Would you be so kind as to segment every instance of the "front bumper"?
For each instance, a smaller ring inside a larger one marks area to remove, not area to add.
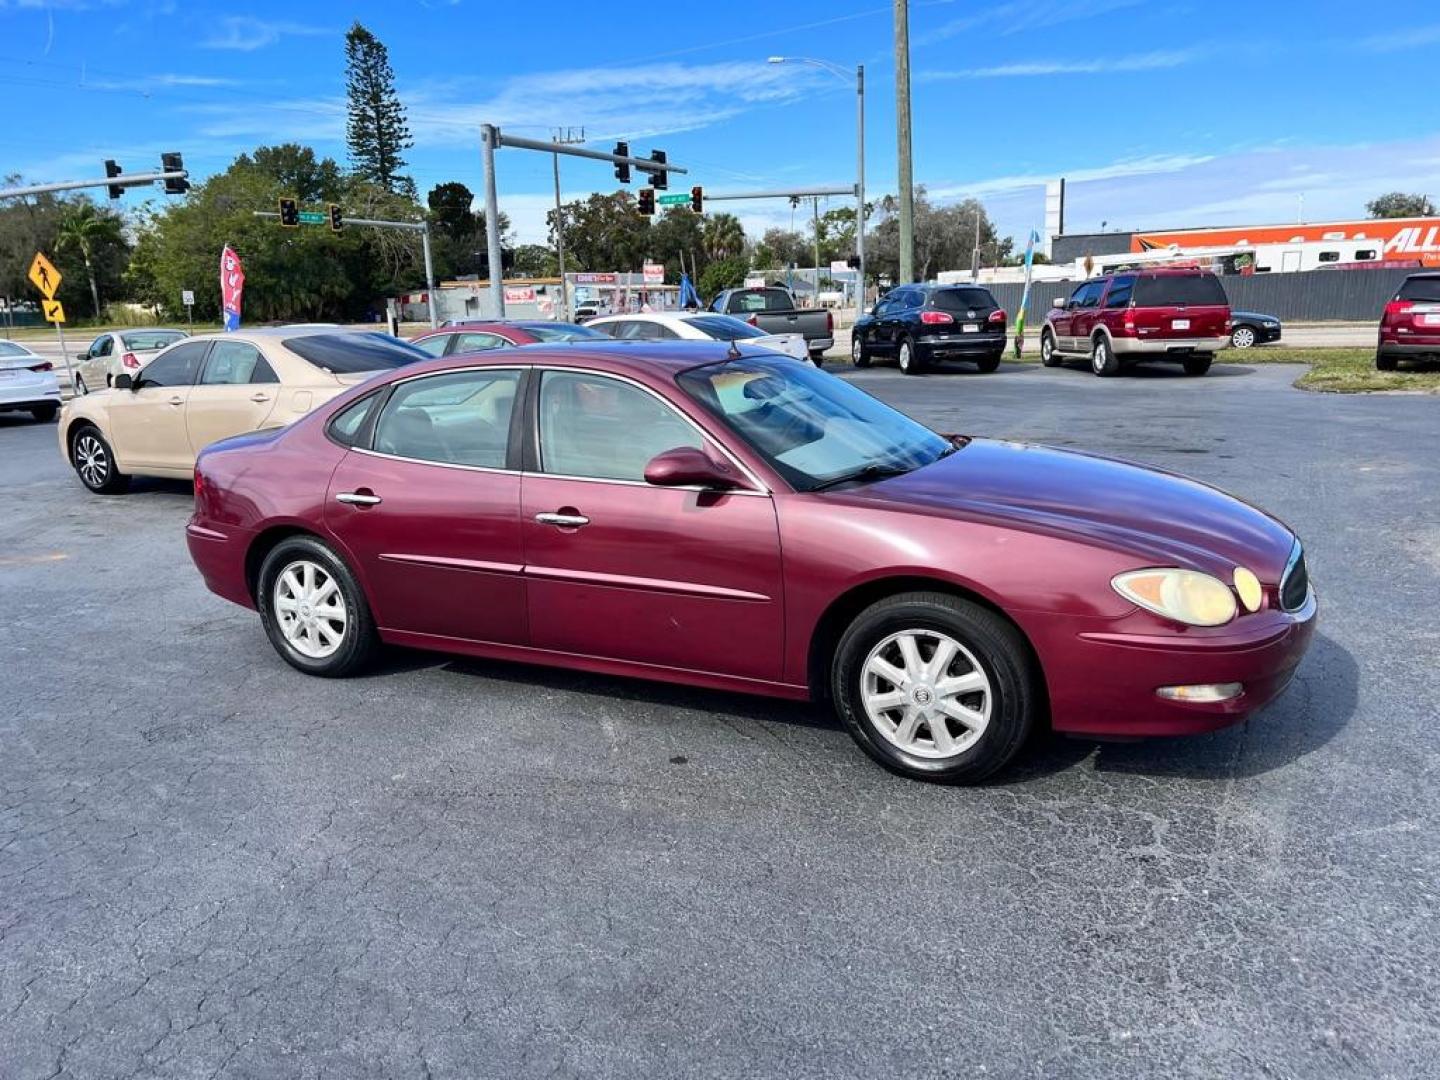
[[[1292,614],[1270,608],[1242,617],[1225,633],[1196,632],[1178,627],[1168,633],[1143,616],[1133,616],[1107,627],[1097,627],[1092,620],[1049,619],[1050,627],[1030,630],[1045,671],[1053,726],[1056,731],[1113,736],[1184,735],[1214,730],[1240,722],[1276,698],[1290,682],[1314,635],[1318,607],[1312,590],[1305,606]],[[1180,702],[1157,696],[1159,687],[1243,683],[1240,695],[1220,702]]]
[[[1151,357],[1172,355],[1178,358],[1197,353],[1213,353],[1230,346],[1229,334],[1219,336],[1180,338],[1150,338],[1112,337],[1112,347],[1117,356],[1128,357]]]
[[[916,339],[915,343],[917,352],[922,358],[936,358],[960,356],[986,355],[1004,351],[1007,340],[1006,332],[977,332],[973,333],[955,333],[931,335]]]

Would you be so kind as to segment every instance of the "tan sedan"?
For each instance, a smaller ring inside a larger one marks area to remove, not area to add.
[[[284,426],[368,376],[427,358],[427,353],[385,334],[328,327],[280,327],[197,336],[166,348],[134,375],[117,375],[114,388],[74,398],[62,410],[59,426],[60,448],[85,486],[96,494],[125,491],[132,474],[190,479],[198,452],[209,443],[242,433]]]

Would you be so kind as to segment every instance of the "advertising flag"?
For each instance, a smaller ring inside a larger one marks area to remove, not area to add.
[[[220,281],[224,328],[227,332],[237,330],[240,325],[242,301],[245,277],[240,259],[230,246],[226,245],[223,250],[220,267]]]
[[[1031,290],[1033,261],[1035,245],[1039,240],[1039,234],[1032,229],[1029,235],[1025,255],[1025,279],[1022,297],[1016,317],[1015,329],[1014,352],[1017,359],[1021,356],[1023,348],[1025,318]]]

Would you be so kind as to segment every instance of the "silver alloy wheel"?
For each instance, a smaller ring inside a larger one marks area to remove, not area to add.
[[[1100,337],[1095,342],[1092,354],[1092,368],[1097,374],[1103,372],[1108,361],[1108,347],[1104,338]]]
[[[902,341],[899,348],[898,359],[898,365],[901,371],[908,373],[913,363],[913,357],[911,347],[908,341]]]
[[[334,654],[343,644],[348,622],[348,613],[338,580],[323,566],[311,560],[301,559],[290,563],[277,575],[272,591],[273,608],[286,641],[300,654],[311,659],[324,659]]]
[[[107,481],[110,470],[110,464],[105,447],[96,436],[87,432],[79,437],[74,444],[74,459],[75,467],[86,485],[92,488],[99,488]]]
[[[1048,334],[1042,334],[1040,344],[1040,350],[1042,363],[1047,363],[1053,355],[1054,349],[1053,341]]]
[[[1255,343],[1256,338],[1255,333],[1251,328],[1242,326],[1235,329],[1232,334],[1231,341],[1233,347],[1238,348],[1247,348],[1252,347]]]
[[[989,677],[976,657],[966,647],[945,633],[924,628],[892,633],[873,648],[861,668],[861,699],[867,718],[884,739],[906,753],[927,759],[945,759],[964,753],[977,743],[988,727],[994,698]]]
[[[860,338],[858,334],[852,334],[852,361],[858,364],[862,357],[863,348]]]

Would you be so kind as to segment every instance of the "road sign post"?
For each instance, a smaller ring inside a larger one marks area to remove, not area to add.
[[[62,280],[62,275],[44,253],[37,251],[29,269],[28,278],[42,295],[42,310],[45,319],[55,324],[63,362],[73,391],[75,382],[63,333],[65,314],[61,302],[54,299]]]

